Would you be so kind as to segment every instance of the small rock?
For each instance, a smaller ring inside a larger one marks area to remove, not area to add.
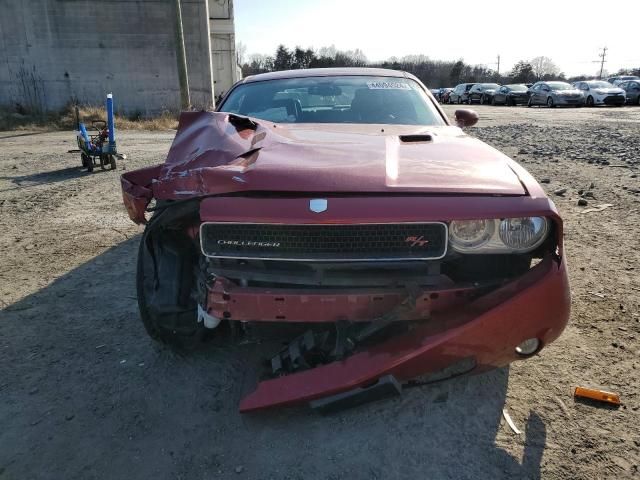
[[[242,473],[244,471],[244,467],[240,465],[235,468],[235,472],[238,474]]]
[[[591,182],[589,188],[591,189],[595,188],[595,183]]]
[[[37,393],[38,393],[39,389],[36,387],[34,388],[32,388],[29,392],[28,391],[29,395],[33,395]]]
[[[76,416],[73,414],[69,414],[65,416],[65,420],[69,421],[73,419]]]
[[[567,189],[566,188],[562,188],[554,191],[554,194],[558,196],[563,196],[567,191]]]
[[[549,184],[551,180],[548,178],[542,178],[540,181],[540,183],[545,184]]]
[[[587,200],[586,200],[582,198],[580,199],[579,199],[577,203],[579,207],[580,206],[587,206],[588,204]]]
[[[633,173],[635,174],[631,174],[630,177],[631,178],[637,178],[637,174]]]

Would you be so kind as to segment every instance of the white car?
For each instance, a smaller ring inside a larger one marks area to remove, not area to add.
[[[591,80],[587,81],[574,82],[573,86],[583,92],[586,101],[586,105],[590,107],[597,105],[608,105],[623,106],[626,102],[626,92],[621,88],[615,86],[606,81],[600,80]]]

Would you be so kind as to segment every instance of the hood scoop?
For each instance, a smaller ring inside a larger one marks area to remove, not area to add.
[[[400,135],[399,138],[402,143],[421,143],[432,142],[433,138],[431,134],[412,134],[408,135]]]

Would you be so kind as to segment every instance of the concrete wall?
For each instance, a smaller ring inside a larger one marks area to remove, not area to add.
[[[58,110],[73,99],[90,104],[103,104],[107,92],[113,92],[117,110],[125,113],[138,112],[148,115],[165,110],[180,110],[180,96],[177,69],[174,0],[0,0],[0,104],[13,106],[18,103],[28,110]],[[196,108],[211,108],[214,99],[207,0],[182,0],[184,32],[192,105]]]
[[[234,21],[233,0],[208,0],[211,42],[211,58],[216,96],[224,94],[237,81],[241,78],[241,72],[236,60],[235,32]]]

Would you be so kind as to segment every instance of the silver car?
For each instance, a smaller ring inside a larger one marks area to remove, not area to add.
[[[617,85],[617,87],[605,81],[599,80],[590,80],[572,83],[574,87],[582,91],[586,99],[586,104],[588,107],[592,107],[596,105],[610,105],[621,106],[625,104],[626,100],[625,91]]]
[[[529,98],[527,106],[530,107],[533,105],[545,105],[551,108],[558,106],[571,106],[580,107],[585,105],[585,98],[582,92],[568,83],[560,81],[542,81],[534,84],[529,90]]]

